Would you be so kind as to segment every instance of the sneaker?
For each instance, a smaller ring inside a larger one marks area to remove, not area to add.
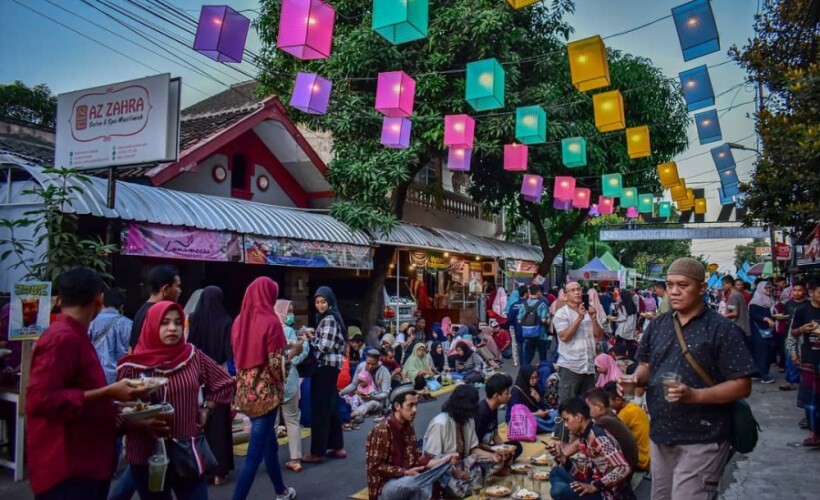
[[[287,487],[287,492],[283,494],[277,494],[275,498],[277,500],[292,500],[296,498],[296,492],[295,488],[291,487]]]
[[[761,383],[764,384],[771,384],[775,382],[776,381],[772,378],[769,378],[765,379],[761,379]]]

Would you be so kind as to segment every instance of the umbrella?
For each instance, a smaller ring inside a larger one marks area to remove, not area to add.
[[[758,263],[749,268],[746,272],[747,275],[762,276],[772,276],[772,265],[771,261],[763,263]]]

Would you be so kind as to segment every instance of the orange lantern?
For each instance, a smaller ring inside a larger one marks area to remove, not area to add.
[[[626,133],[627,149],[628,155],[631,159],[635,159],[643,157],[647,157],[651,155],[650,135],[648,126],[630,127],[626,129]]]
[[[679,201],[687,199],[687,190],[685,180],[681,177],[678,184],[670,188],[670,194],[673,201]]]
[[[695,214],[702,215],[707,212],[707,203],[705,198],[694,198],[694,210]]]
[[[606,48],[600,36],[596,36],[569,43],[567,46],[572,82],[578,91],[586,91],[611,85]]]
[[[593,96],[593,103],[596,128],[601,132],[606,132],[624,129],[625,127],[624,104],[622,95],[618,89],[606,92],[600,93]]]
[[[507,0],[508,4],[515,9],[521,9],[528,6],[533,5],[541,0]]]
[[[681,183],[678,172],[677,167],[675,162],[661,163],[657,166],[658,174],[661,185],[664,189],[674,188],[673,187]],[[674,196],[672,200],[675,200]]]

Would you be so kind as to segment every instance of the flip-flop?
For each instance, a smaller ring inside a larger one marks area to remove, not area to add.
[[[301,462],[297,461],[291,461],[286,463],[286,467],[296,473],[297,473],[301,472],[302,468]]]
[[[327,453],[327,456],[331,458],[340,459],[345,459],[347,458],[347,454],[345,450],[343,449],[338,449],[340,450],[335,450]]]

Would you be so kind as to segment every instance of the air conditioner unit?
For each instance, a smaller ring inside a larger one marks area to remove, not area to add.
[[[482,274],[485,276],[495,276],[497,273],[497,267],[496,262],[492,261],[486,261],[482,263]]]

